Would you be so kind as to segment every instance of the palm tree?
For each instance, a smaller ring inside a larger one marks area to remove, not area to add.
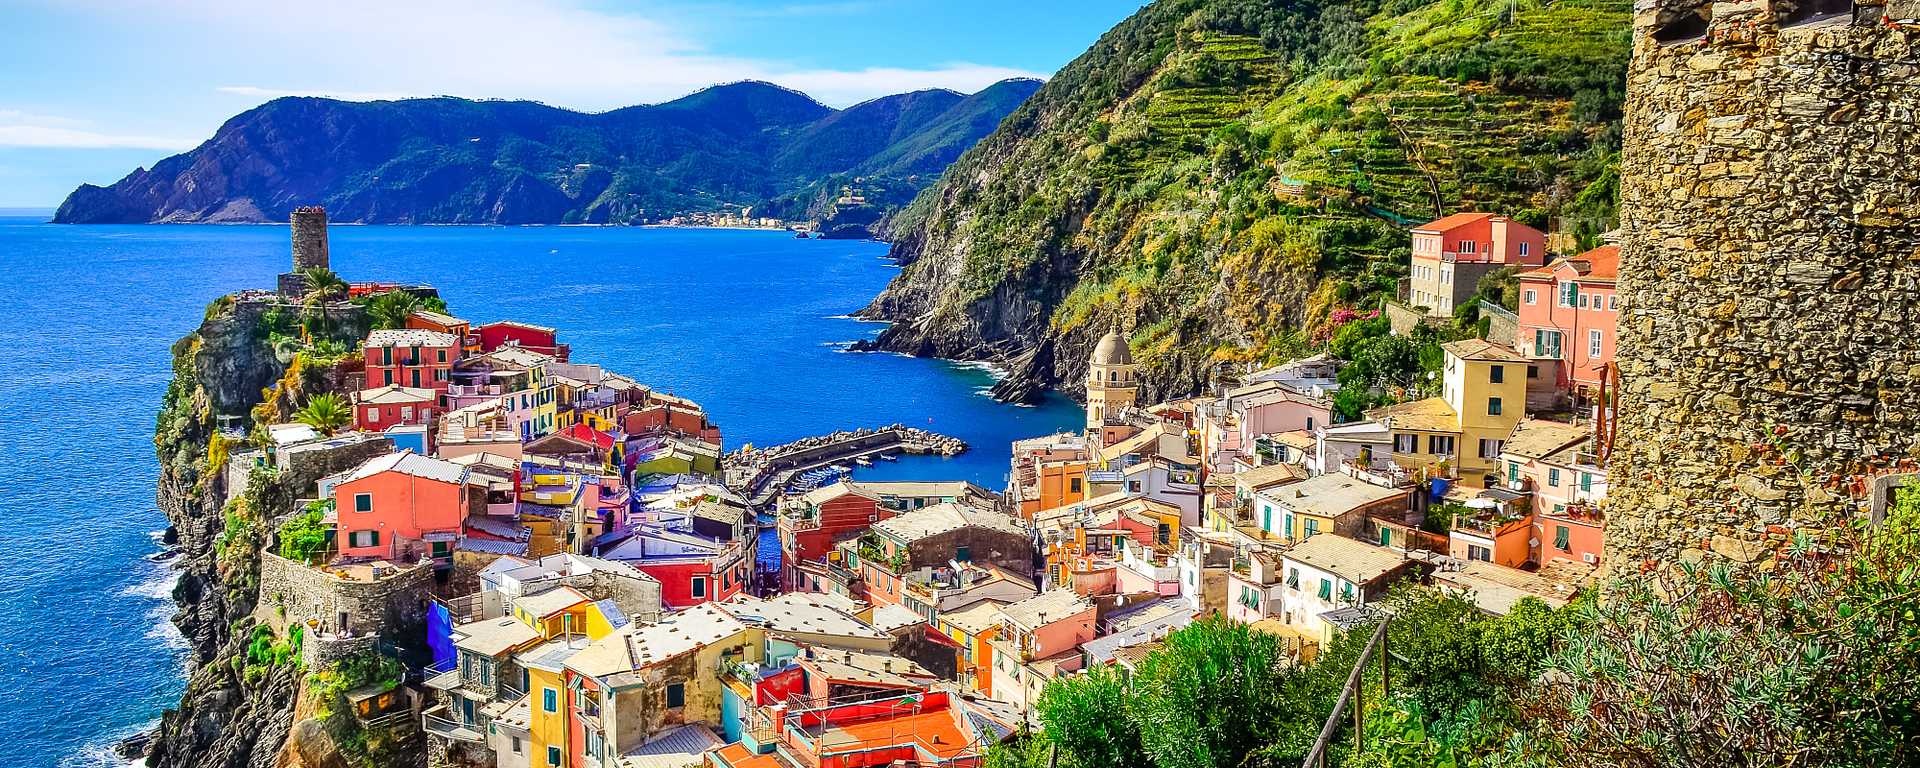
[[[348,286],[346,282],[330,269],[323,267],[309,267],[300,271],[306,287],[306,300],[310,303],[323,303],[330,299],[344,296],[347,292]]]
[[[420,300],[412,294],[404,291],[393,291],[378,295],[368,303],[367,310],[375,329],[396,329],[403,328],[411,314],[422,307]]]
[[[351,412],[344,398],[334,393],[323,393],[310,398],[305,406],[292,415],[295,421],[312,427],[325,435],[330,436],[336,433],[351,421]]]

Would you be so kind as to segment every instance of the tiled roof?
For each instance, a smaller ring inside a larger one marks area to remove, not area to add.
[[[1430,232],[1435,231],[1442,232],[1494,217],[1496,214],[1479,212],[1463,212],[1450,215],[1427,223],[1414,228],[1415,232]]]
[[[1543,458],[1560,451],[1570,445],[1585,441],[1590,436],[1587,429],[1570,424],[1541,419],[1525,419],[1518,423],[1504,444],[1502,454],[1534,459]]]
[[[468,477],[468,468],[449,461],[423,456],[407,450],[370,459],[345,475],[341,482],[352,482],[389,471],[446,483],[463,483]]]
[[[366,341],[366,347],[418,346],[431,347],[451,347],[459,345],[459,339],[451,334],[421,329],[380,329],[370,333]]]
[[[1070,590],[1054,589],[1004,607],[1000,612],[1003,617],[1026,629],[1033,629],[1092,609],[1093,605],[1082,596]]]
[[[539,633],[531,627],[511,617],[501,617],[462,624],[454,628],[455,646],[486,656],[497,656],[506,651],[539,638]]]
[[[525,611],[529,614],[539,618],[545,618],[582,603],[590,602],[586,595],[570,586],[562,586],[538,594],[523,596],[514,601],[514,605],[516,609]]]
[[[998,623],[1001,610],[1007,603],[991,600],[982,600],[961,609],[943,612],[940,620],[975,636]]]
[[[1264,491],[1260,495],[1296,512],[1331,518],[1338,517],[1353,510],[1397,497],[1404,498],[1409,494],[1405,489],[1386,488],[1359,480],[1344,474],[1328,474]]]
[[[1517,277],[1535,279],[1551,279],[1556,271],[1563,265],[1571,267],[1579,280],[1612,281],[1618,278],[1620,252],[1618,246],[1604,245],[1575,256],[1560,258],[1542,267],[1521,273]]]
[[[416,310],[411,313],[410,317],[417,317],[423,320],[444,326],[450,326],[466,324],[465,320],[442,313],[428,310]]]
[[[746,631],[747,626],[721,610],[713,603],[707,603],[665,616],[659,623],[647,625],[630,624],[596,641],[567,661],[567,667],[583,674],[600,677],[646,668]]]
[[[876,607],[867,621],[877,629],[887,632],[925,622],[925,618],[912,610],[900,605],[890,603]]]
[[[1313,567],[1339,576],[1354,583],[1364,585],[1400,568],[1409,561],[1400,553],[1330,533],[1323,533],[1309,537],[1285,552],[1283,556],[1285,560]]]
[[[723,746],[724,742],[705,726],[697,724],[686,724],[664,731],[619,757],[618,764],[620,768],[681,768],[703,765],[703,754]]]
[[[1434,397],[1375,409],[1365,414],[1368,419],[1379,422],[1388,429],[1445,432],[1456,431],[1460,428],[1457,415],[1444,398]]]
[[[434,390],[423,388],[413,388],[396,385],[388,385],[380,387],[363,390],[355,393],[355,402],[360,405],[407,404],[436,401],[438,396]]]
[[[938,535],[966,528],[975,528],[1022,536],[1028,531],[1020,522],[1011,516],[962,504],[946,502],[907,512],[877,523],[873,526],[876,531],[902,542],[913,543]]]
[[[1511,348],[1481,339],[1466,339],[1443,344],[1442,348],[1455,356],[1465,360],[1524,363],[1530,360]]]
[[[1255,467],[1241,471],[1232,476],[1236,485],[1243,486],[1253,491],[1258,491],[1270,487],[1305,480],[1308,474],[1305,469],[1297,465],[1282,463]]]
[[[852,638],[881,639],[889,636],[826,599],[824,594],[798,592],[785,594],[769,599],[762,599],[746,595],[737,596],[717,606],[739,621],[751,623],[779,632],[832,635]]]

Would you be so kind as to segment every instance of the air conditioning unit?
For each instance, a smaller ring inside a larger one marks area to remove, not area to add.
[[[1597,556],[1592,553],[1583,553],[1582,557],[1585,563],[1590,564],[1597,564],[1598,559]]]

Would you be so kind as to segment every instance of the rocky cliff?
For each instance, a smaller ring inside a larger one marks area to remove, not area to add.
[[[199,147],[129,174],[109,187],[82,185],[61,205],[54,220],[64,223],[208,222],[282,222],[297,205],[323,203],[335,221],[370,223],[482,223],[505,224],[624,223],[659,219],[677,213],[755,206],[775,215],[794,216],[791,205],[770,212],[767,205],[798,199],[810,188],[840,185],[832,178],[884,177],[888,186],[916,191],[931,182],[955,156],[989,131],[1038,85],[1031,80],[1011,80],[970,96],[939,89],[894,95],[835,111],[791,90],[755,81],[717,86],[671,102],[587,114],[534,103],[443,98],[377,102],[347,102],[318,98],[280,98],[234,117]]]
[[[165,712],[148,748],[148,764],[157,768],[281,768],[292,765],[347,768],[336,749],[310,733],[302,748],[289,749],[289,735],[302,727],[313,732],[312,719],[296,716],[311,671],[298,662],[300,642],[256,627],[260,554],[273,521],[292,511],[299,488],[312,479],[258,476],[242,490],[231,487],[226,458],[246,444],[221,433],[223,421],[243,428],[251,422],[285,420],[295,402],[340,384],[331,367],[309,360],[308,351],[277,348],[270,338],[272,328],[291,322],[303,323],[310,338],[358,338],[368,331],[364,309],[350,304],[301,309],[245,296],[222,298],[209,306],[203,325],[174,345],[173,375],[156,421],[155,446],[162,470],[156,496],[184,553],[177,562],[182,572],[174,596],[180,608],[173,620],[192,646],[190,680],[178,706]]]
[[[1042,87],[888,224],[903,271],[863,314],[894,323],[869,348],[1003,363],[1013,372],[998,394],[1016,400],[1081,376],[1092,343],[1112,327],[1129,331],[1149,398],[1191,392],[1242,366],[1295,356],[1317,345],[1327,318],[1342,308],[1376,305],[1405,275],[1406,227],[1449,212],[1488,208],[1589,241],[1613,225],[1619,120],[1631,5],[1623,0],[1392,0],[1332,1],[1160,0],[1118,25]]]

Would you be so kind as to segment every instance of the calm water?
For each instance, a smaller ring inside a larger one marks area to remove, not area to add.
[[[0,492],[0,646],[0,705],[12,737],[0,742],[0,766],[78,766],[111,763],[104,744],[151,723],[180,694],[183,652],[169,624],[171,578],[166,569],[143,561],[165,521],[154,505],[153,415],[169,376],[169,345],[197,325],[208,300],[241,287],[269,287],[288,262],[285,227],[243,226],[55,227],[35,217],[0,215],[0,449],[16,470]],[[346,278],[429,282],[438,286],[454,312],[476,322],[508,318],[558,327],[579,361],[596,362],[705,404],[731,446],[778,442],[835,429],[900,422],[958,435],[976,448],[955,460],[903,459],[861,473],[884,479],[969,479],[996,490],[1004,486],[1008,441],[1076,424],[1079,411],[1062,399],[1029,409],[994,404],[980,393],[992,382],[986,370],[891,355],[844,353],[844,342],[877,332],[877,326],[846,319],[892,276],[883,244],[800,240],[771,232],[575,228],[335,227],[332,266]]]

